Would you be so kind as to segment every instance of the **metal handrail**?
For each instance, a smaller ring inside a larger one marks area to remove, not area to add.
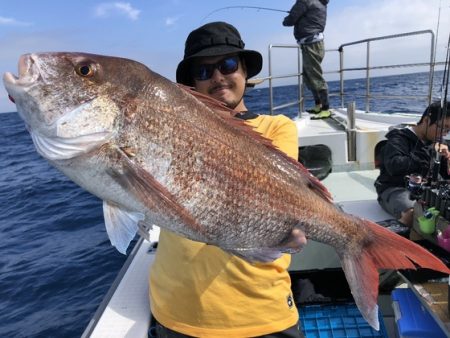
[[[302,71],[301,73],[302,66],[301,51],[298,45],[276,44],[270,44],[269,47],[268,59],[269,65],[269,94],[270,114],[272,115],[274,111],[280,109],[297,104],[299,105],[299,113],[303,107],[302,78]],[[291,75],[287,76],[286,75],[282,76],[272,76],[272,48],[293,48],[297,49],[297,68],[297,74],[293,75],[296,76],[298,80],[298,100],[295,102],[287,105],[283,105],[274,107],[273,102],[273,83],[272,83],[274,79],[279,79],[283,78],[292,77]]]
[[[326,50],[326,53],[335,51],[339,52],[339,69],[332,71],[325,71],[324,74],[337,73],[339,74],[340,87],[339,94],[341,101],[341,106],[344,107],[344,99],[345,95],[344,86],[344,76],[345,72],[358,71],[366,71],[366,92],[364,96],[366,104],[366,112],[370,112],[370,99],[375,97],[380,98],[412,98],[412,96],[396,95],[398,96],[380,95],[372,95],[370,91],[370,71],[375,70],[393,68],[418,67],[429,66],[430,70],[429,80],[428,93],[425,97],[429,104],[432,99],[432,92],[434,68],[437,65],[444,64],[444,62],[434,62],[435,33],[431,30],[421,30],[412,32],[377,37],[351,42],[340,45],[338,49],[330,50]],[[301,49],[299,45],[295,44],[270,44],[268,48],[269,77],[263,79],[269,81],[269,94],[270,112],[272,115],[274,111],[295,105],[298,105],[298,109],[299,113],[304,110],[304,93],[302,77],[302,64]],[[392,39],[415,35],[422,35],[425,34],[430,34],[430,58],[429,62],[425,62],[377,66],[370,66],[370,43],[375,41]],[[272,64],[273,60],[272,55],[273,50],[281,48],[292,48],[297,49],[297,62],[298,72],[295,74],[279,75],[275,76],[272,71]],[[273,81],[279,79],[291,78],[296,76],[298,84],[298,98],[296,101],[275,106],[274,105]],[[366,44],[366,63],[365,67],[344,68],[344,48],[350,46],[358,45],[359,44]],[[331,92],[329,95],[334,96]],[[417,98],[416,94],[413,98]]]

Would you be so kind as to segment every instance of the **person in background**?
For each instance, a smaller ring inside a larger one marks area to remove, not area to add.
[[[440,136],[444,136],[450,131],[450,116],[443,116],[440,102],[434,102],[427,107],[417,125],[399,129],[393,129],[386,134],[387,140],[379,155],[380,163],[380,173],[374,184],[376,189],[380,206],[387,212],[396,218],[401,224],[411,228],[413,224],[413,212],[414,200],[410,198],[411,192],[407,189],[406,176],[411,175],[420,176],[425,179],[429,173],[430,165],[433,158],[434,150],[439,150],[442,160],[440,173],[443,178],[449,178],[447,171],[450,155],[447,144],[435,142]],[[450,114],[450,104],[447,104],[447,110]],[[442,125],[442,135],[440,129]],[[391,225],[386,223],[382,225]]]
[[[326,23],[328,0],[297,0],[291,9],[288,16],[283,19],[283,26],[294,26],[294,36],[302,51],[303,69],[303,78],[307,87],[313,94],[315,105],[309,112],[316,115],[311,119],[318,119],[327,118],[331,116],[329,105],[328,86],[323,77],[323,73],[321,65],[325,53],[324,42],[324,31]]]
[[[152,314],[157,322],[156,329],[158,337],[304,337],[298,327],[298,314],[291,291],[291,281],[287,270],[291,259],[288,253],[270,263],[251,263],[229,254],[215,246],[189,240],[170,232],[161,229],[159,244],[150,276],[150,297]],[[292,158],[297,159],[298,155],[297,132],[295,124],[288,118],[284,116],[257,115],[246,108],[244,100],[247,79],[259,73],[262,67],[262,56],[258,52],[244,49],[244,43],[235,27],[225,22],[213,22],[204,25],[191,32],[186,40],[184,58],[179,64],[176,73],[177,82],[194,88],[199,92],[216,99],[238,112],[238,117],[273,142],[275,146]],[[302,232],[296,230],[295,236],[300,245],[306,244],[306,238]]]

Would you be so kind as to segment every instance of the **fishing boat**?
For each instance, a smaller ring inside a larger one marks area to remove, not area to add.
[[[371,72],[375,69],[389,68],[426,67],[429,74],[429,84],[428,93],[420,98],[424,107],[432,100],[433,75],[436,67],[442,66],[444,62],[435,62],[434,53],[435,36],[432,30],[427,30],[372,38],[343,44],[333,51],[338,52],[340,57],[340,68],[335,71],[340,77],[340,92],[330,94],[340,96],[341,106],[333,108],[331,117],[323,120],[312,120],[304,108],[305,98],[303,90],[301,72],[301,53],[297,45],[270,45],[268,58],[269,74],[266,78],[257,79],[252,85],[268,83],[270,107],[272,113],[281,112],[288,106],[298,106],[298,115],[294,120],[298,129],[300,149],[300,157],[306,160],[305,166],[314,174],[319,177],[331,193],[335,201],[344,211],[377,222],[391,218],[377,203],[375,190],[373,184],[378,174],[375,159],[376,146],[382,140],[389,129],[395,126],[405,126],[413,124],[418,120],[418,114],[371,112],[370,101],[383,99],[387,97],[378,97],[370,91]],[[149,271],[154,259],[158,241],[159,229],[155,227],[151,229],[140,229],[140,237],[123,268],[84,332],[82,337],[145,337],[154,335],[149,307],[148,292]],[[411,64],[375,66],[370,65],[370,44],[376,41],[385,41],[423,35],[430,37],[430,57],[421,63]],[[290,269],[294,285],[297,278],[306,276],[314,279],[314,275],[324,274],[335,281],[339,281],[340,264],[334,249],[324,244],[310,241],[302,252],[294,255]],[[364,71],[366,75],[365,109],[356,109],[354,102],[347,102],[345,87],[346,76],[354,70]],[[398,308],[392,307],[393,301],[390,293],[380,293],[380,312],[384,325],[380,337],[395,337],[399,318]],[[272,51],[286,48],[298,50],[298,73],[289,75],[280,75],[272,74],[272,64],[276,63]],[[274,89],[276,80],[291,77],[298,79],[298,100],[274,106]],[[366,46],[366,66],[353,68],[344,67],[344,54],[347,47],[355,45]],[[447,325],[450,321],[441,318],[430,309],[429,305],[425,305],[445,336],[450,336]],[[307,151],[320,146],[322,158],[308,158]],[[400,285],[414,289],[414,294],[418,293],[406,276]],[[336,291],[336,287],[330,286],[331,292]]]

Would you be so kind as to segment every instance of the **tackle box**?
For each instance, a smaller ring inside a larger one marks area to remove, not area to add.
[[[434,338],[445,338],[447,336],[427,310],[420,302],[420,301],[411,289],[407,288],[397,288],[392,293],[392,297],[395,316],[395,319],[397,323],[398,333],[400,338],[423,338],[427,337]]]

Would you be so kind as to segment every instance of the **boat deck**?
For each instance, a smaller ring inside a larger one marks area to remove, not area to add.
[[[103,338],[129,338],[148,337],[148,333],[150,318],[150,311],[148,293],[148,271],[154,259],[153,241],[149,241],[143,238],[140,238],[118,275],[116,279],[85,330],[82,337]],[[155,236],[159,233],[159,229],[152,234]]]

